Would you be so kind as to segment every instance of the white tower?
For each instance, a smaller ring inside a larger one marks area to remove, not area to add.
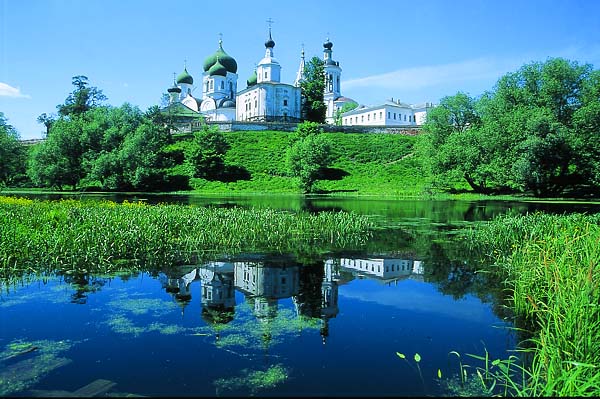
[[[271,36],[271,29],[269,26],[269,37],[265,44],[266,49],[265,56],[258,64],[257,69],[257,83],[272,82],[279,83],[280,81],[281,67],[278,61],[274,58],[273,54],[273,50],[275,43]]]
[[[334,121],[335,109],[334,101],[341,96],[341,89],[340,85],[341,77],[341,69],[338,62],[332,59],[332,50],[333,44],[328,38],[323,45],[324,49],[324,55],[323,62],[324,60],[325,83],[324,100],[327,106],[326,118],[326,122],[331,123]]]
[[[303,80],[304,71],[305,67],[305,56],[304,47],[303,45],[301,52],[301,58],[299,67],[297,73],[296,78],[294,82],[294,86],[299,87],[300,87],[300,84]]]

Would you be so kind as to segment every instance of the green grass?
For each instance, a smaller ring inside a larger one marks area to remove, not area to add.
[[[316,188],[320,192],[340,195],[368,195],[418,197],[427,191],[427,183],[420,168],[420,162],[412,151],[417,137],[393,134],[326,133],[332,143],[334,160],[329,169],[317,183]],[[225,132],[224,135],[231,147],[225,158],[226,165],[246,169],[251,179],[242,179],[232,182],[208,181],[201,179],[191,179],[190,183],[196,192],[207,193],[301,193],[296,179],[288,176],[286,161],[286,151],[290,144],[294,134],[289,132],[273,131],[246,131],[242,132]],[[185,142],[174,146],[181,148],[185,147]],[[180,168],[174,168],[175,173],[181,173]]]
[[[24,273],[41,273],[54,270],[102,272],[110,272],[124,267],[131,268],[167,267],[173,264],[188,263],[217,254],[234,254],[245,251],[316,254],[335,249],[365,244],[373,226],[366,217],[346,212],[324,212],[317,214],[284,212],[266,208],[259,209],[198,207],[178,205],[146,205],[142,203],[64,200],[58,201],[39,201],[0,196],[0,278],[9,279]]]
[[[511,306],[517,316],[528,321],[533,327],[533,337],[523,344],[521,351],[529,354],[532,360],[520,365],[512,359],[496,362],[496,379],[513,394],[528,396],[600,396],[600,215],[553,215],[537,213],[524,216],[503,216],[470,232],[469,237],[475,248],[484,251],[493,259],[493,265],[486,271],[503,277],[511,299]],[[511,367],[507,368],[508,360],[513,360]]]

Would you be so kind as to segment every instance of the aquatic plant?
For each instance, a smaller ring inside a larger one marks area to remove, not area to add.
[[[240,391],[247,392],[254,394],[264,390],[273,388],[285,382],[289,376],[289,371],[280,364],[270,366],[265,370],[250,370],[246,369],[242,370],[241,375],[228,378],[221,378],[214,381],[217,397],[224,391]]]
[[[117,204],[109,201],[78,201],[74,200],[36,201],[0,196],[0,280],[8,281],[12,277],[28,273],[61,270],[65,272],[96,272],[105,273],[126,269],[132,271],[185,263],[193,263],[199,259],[221,253],[235,254],[244,251],[271,251],[292,253],[299,249],[317,252],[353,245],[359,246],[365,243],[373,226],[369,218],[346,212],[296,213],[267,209],[221,208],[160,204],[150,206],[141,202]]]
[[[59,356],[59,354],[68,350],[76,343],[64,340],[60,341],[39,340],[35,341],[15,340],[8,344],[0,353],[0,396],[4,397],[12,396],[16,393],[21,392],[33,386],[54,369],[69,364],[72,360]]]
[[[486,255],[491,261],[485,272],[495,274],[504,279],[506,288],[510,293],[510,307],[532,327],[532,337],[523,342],[517,352],[520,356],[491,362],[500,369],[493,377],[507,388],[507,395],[544,396],[599,396],[600,390],[600,215],[573,214],[569,215],[555,215],[537,213],[523,216],[502,216],[465,233],[465,237],[474,249]],[[525,356],[531,357],[526,362],[522,360]]]

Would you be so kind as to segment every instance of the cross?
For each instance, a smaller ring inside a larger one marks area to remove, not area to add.
[[[176,72],[173,72],[173,80],[175,86],[176,83]]]
[[[271,26],[274,21],[269,17],[270,18],[265,21],[269,24],[269,29],[271,29]]]
[[[184,69],[188,68],[187,67],[187,59],[184,59]]]

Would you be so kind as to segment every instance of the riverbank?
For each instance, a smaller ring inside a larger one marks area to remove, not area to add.
[[[471,231],[468,237],[475,248],[489,255],[492,261],[485,271],[496,275],[505,281],[506,288],[510,293],[510,306],[518,317],[526,322],[532,337],[521,344],[521,355],[529,354],[531,357],[523,369],[516,358],[487,364],[485,368],[487,378],[481,378],[490,386],[495,381],[508,388],[508,392],[521,396],[567,396],[571,397],[600,396],[600,287],[600,215],[552,215],[540,213],[522,216],[502,216]]]

